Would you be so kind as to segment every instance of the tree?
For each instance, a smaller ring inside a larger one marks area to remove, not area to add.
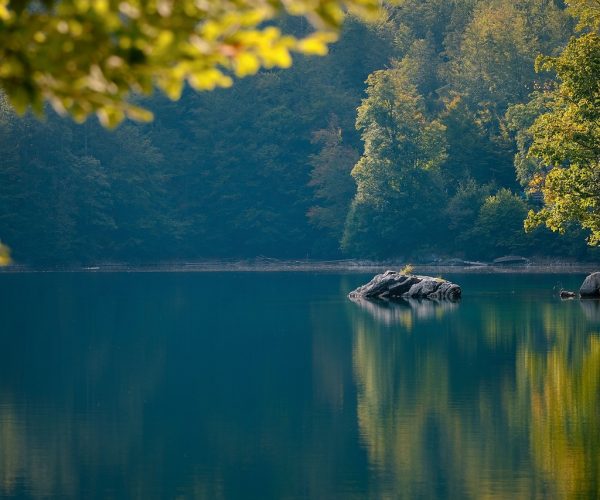
[[[548,111],[548,106],[549,96],[543,92],[535,92],[531,94],[529,102],[512,105],[507,111],[504,120],[507,130],[512,134],[517,147],[517,151],[514,157],[514,164],[517,179],[523,188],[528,188],[540,167],[540,160],[535,158],[528,154],[528,152],[533,140],[533,136],[531,128],[536,119],[542,114]]]
[[[528,212],[526,202],[506,188],[502,188],[494,195],[487,198],[481,208],[473,229],[473,235],[479,249],[486,255],[501,255],[509,253],[520,253],[526,249],[530,240],[525,233],[522,221]]]
[[[534,77],[533,64],[536,53],[534,34],[529,31],[523,16],[513,4],[496,0],[492,2],[480,2],[476,8],[471,22],[467,27],[460,45],[460,51],[450,64],[451,79],[455,88],[469,97],[470,101],[476,104],[487,103],[488,108],[491,103],[501,108],[512,102],[516,102],[527,96],[531,90],[529,86]]]
[[[186,82],[195,89],[203,90],[232,85],[232,75],[240,77],[256,73],[260,68],[287,67],[292,63],[291,52],[326,54],[328,43],[335,40],[346,10],[367,19],[377,15],[379,4],[378,0],[317,0],[274,1],[246,0],[197,2],[193,0],[18,0],[0,0],[0,84],[17,110],[23,113],[29,105],[40,114],[46,100],[61,114],[69,113],[79,122],[95,112],[104,125],[114,126],[127,117],[140,120],[151,119],[149,112],[127,101],[131,93],[150,94],[156,85],[174,100],[179,97]],[[307,17],[315,31],[298,37],[285,34],[271,22],[279,14]]]
[[[389,256],[411,253],[417,248],[432,242],[434,237],[431,232],[445,200],[438,168],[446,158],[444,133],[445,129],[441,123],[426,116],[423,99],[412,84],[408,81],[400,68],[373,72],[369,77],[367,95],[358,110],[357,129],[361,131],[364,144],[364,154],[351,172],[357,184],[357,190],[347,220],[342,245],[346,251],[352,251],[365,255],[374,254]]]
[[[489,2],[479,2],[474,10],[472,19],[466,27],[459,45],[451,49],[452,57],[448,65],[449,77],[455,90],[468,97],[472,104],[476,106],[484,105],[500,116],[504,114],[508,105],[524,101],[532,90],[536,77],[534,69],[534,60],[539,53],[550,54],[552,50],[566,42],[570,29],[568,18],[560,8],[551,1],[545,0],[493,0]]]
[[[499,130],[497,120],[489,110],[484,107],[471,109],[465,98],[456,96],[446,104],[445,108],[438,118],[446,127],[446,132],[448,158],[444,166],[444,176],[451,191],[458,188],[459,183],[472,179],[481,184],[494,183],[505,186],[512,186],[514,182],[514,166],[512,160],[512,143],[505,139]]]
[[[310,162],[312,166],[310,185],[314,188],[316,204],[310,207],[307,215],[312,224],[331,233],[337,242],[341,238],[346,215],[354,193],[354,186],[350,173],[359,158],[359,153],[353,148],[342,142],[342,131],[336,116],[332,116],[326,129],[317,130],[313,135],[313,142],[322,146],[317,154],[311,156]]]
[[[491,193],[491,185],[479,185],[474,179],[470,178],[460,183],[459,183],[455,193],[448,201],[445,212],[448,222],[448,228],[454,236],[454,250],[460,252],[467,248],[471,250],[479,243],[474,234],[473,228],[478,218],[479,212],[482,206]]]
[[[538,212],[531,211],[525,224],[528,229],[544,224],[553,231],[564,233],[574,221],[590,232],[588,242],[592,245],[600,245],[600,89],[597,84],[600,79],[600,36],[593,31],[571,40],[559,57],[540,57],[537,62],[538,70],[556,71],[557,82],[546,94],[548,98],[548,111],[540,115],[529,129],[532,139],[528,152],[529,156],[537,161],[537,168],[530,182],[530,190],[543,193],[544,205]],[[596,8],[595,15],[591,8],[582,12],[582,19],[600,19],[600,9]],[[572,2],[578,6],[586,2]]]

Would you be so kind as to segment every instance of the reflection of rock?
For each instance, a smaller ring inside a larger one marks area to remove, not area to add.
[[[367,284],[360,287],[348,294],[350,298],[417,298],[458,300],[461,295],[461,288],[457,285],[441,278],[435,278],[424,276],[416,276],[388,270],[384,273],[376,276]]]
[[[504,265],[508,266],[525,265],[530,265],[530,260],[524,257],[520,256],[509,255],[511,256],[506,256],[498,258],[493,261],[494,265]]]
[[[351,297],[351,300],[365,310],[375,319],[379,322],[388,325],[397,324],[401,324],[408,327],[412,325],[413,319],[426,319],[440,316],[457,308],[458,303],[450,301],[420,300],[416,299],[398,299],[394,301],[384,300],[371,300],[358,297]]]
[[[592,300],[585,300],[580,302],[581,307],[587,319],[591,321],[600,323],[600,301]]]
[[[468,261],[456,258],[451,258],[451,259],[435,261],[430,264],[440,266],[447,267],[482,267],[489,266],[489,264],[485,262],[475,261]]]
[[[580,294],[582,298],[600,298],[600,272],[595,272],[586,277],[580,289]]]

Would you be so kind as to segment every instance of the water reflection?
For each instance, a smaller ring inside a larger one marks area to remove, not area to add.
[[[349,302],[344,295],[358,284],[361,277],[325,275],[120,276],[14,277],[9,286],[0,287],[0,497],[14,498],[274,498],[588,498],[599,497],[600,327],[579,301],[561,302],[532,289],[527,276],[510,283],[494,282],[500,292],[490,296],[488,283],[465,286],[469,292],[460,304],[410,301],[401,304]],[[293,286],[294,294],[279,293]]]
[[[155,395],[159,381],[163,376],[165,339],[156,338],[153,333],[158,328],[168,329],[168,320],[146,314],[145,305],[132,295],[126,300],[123,294],[106,295],[99,293],[99,302],[92,301],[93,292],[101,292],[92,284],[82,289],[71,279],[57,281],[52,280],[38,290],[30,289],[37,302],[32,302],[19,293],[12,297],[4,297],[3,334],[0,339],[0,497],[39,498],[101,496],[103,480],[118,483],[127,478],[127,494],[145,490],[144,471],[136,468],[135,456],[144,450],[144,414],[146,402]]]
[[[600,300],[592,299],[587,299],[585,300],[580,300],[579,302],[584,313],[587,319],[592,322],[600,324]]]
[[[366,462],[357,439],[349,327],[344,321],[344,307],[328,308],[326,302],[337,295],[339,277],[301,275],[293,282],[300,298],[279,293],[290,284],[287,275],[228,275],[9,276],[10,284],[0,288],[0,498],[254,498],[363,498]],[[322,299],[314,299],[317,286],[327,290]],[[311,300],[323,305],[311,310]]]
[[[590,302],[567,302],[517,294],[513,296],[467,299],[449,315],[426,315],[422,322],[415,313],[407,323],[408,304],[395,309],[387,304],[362,303],[350,310],[354,341],[353,354],[357,392],[358,422],[364,444],[377,477],[371,484],[370,497],[375,498],[412,498],[599,498],[600,491],[600,337],[590,319],[596,319],[597,305]]]
[[[519,362],[517,366],[517,379],[525,404],[523,411],[529,433],[532,457],[537,471],[552,480],[555,496],[563,498],[600,498],[600,427],[597,422],[600,411],[600,337],[592,336],[571,352],[568,342],[556,346],[547,353],[532,352],[524,348],[519,354]]]
[[[350,298],[351,301],[367,312],[378,322],[388,325],[399,324],[410,330],[415,320],[420,320],[432,318],[440,318],[445,314],[454,310],[458,307],[459,303],[450,301],[423,300],[415,299],[398,299],[392,300],[378,299]]]

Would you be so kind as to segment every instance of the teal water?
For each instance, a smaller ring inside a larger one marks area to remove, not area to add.
[[[0,274],[0,498],[190,498],[223,499],[496,498],[600,498],[600,303],[558,300],[552,287],[578,288],[583,275],[465,275],[447,276],[463,286],[463,299],[459,304],[349,302],[345,294],[372,276],[298,273],[130,274]]]

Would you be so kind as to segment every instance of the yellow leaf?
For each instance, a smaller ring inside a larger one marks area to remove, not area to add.
[[[108,0],[95,0],[94,3],[94,8],[99,15],[105,15],[108,11],[109,7],[109,3]]]
[[[320,55],[322,56],[327,54],[328,50],[327,44],[337,41],[337,35],[334,33],[323,33],[321,34],[316,34],[299,41],[298,46],[299,51],[305,54]]]
[[[9,3],[8,0],[3,0],[1,1],[0,2],[0,20],[5,21],[6,21],[10,20],[11,16],[11,11],[7,8]]]
[[[97,115],[101,124],[105,127],[110,128],[114,128],[122,122],[125,117],[123,110],[113,107],[103,107],[97,111]]]
[[[266,66],[270,67],[275,66],[283,68],[289,68],[292,64],[292,59],[290,54],[287,48],[280,46],[264,50],[263,57]]]
[[[143,122],[148,122],[152,121],[153,117],[153,113],[151,111],[138,107],[133,106],[129,106],[126,110],[127,117],[133,120]]]
[[[236,57],[234,62],[236,75],[239,77],[243,77],[249,75],[254,74],[258,71],[260,67],[260,63],[258,59],[255,55],[248,53],[241,53]]]
[[[171,100],[178,100],[181,96],[183,89],[184,83],[183,76],[176,75],[171,71],[168,76],[165,76],[159,80],[158,84],[160,88],[164,91]]]
[[[164,49],[171,45],[174,39],[174,33],[169,30],[162,30],[156,40],[156,46],[159,50]]]
[[[217,87],[229,87],[232,83],[231,78],[224,75],[218,70],[211,68],[198,71],[189,76],[188,80],[191,86],[197,90],[211,90]]]

